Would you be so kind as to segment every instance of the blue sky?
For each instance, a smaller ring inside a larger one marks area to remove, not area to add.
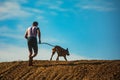
[[[24,37],[25,32],[28,27],[31,26],[33,21],[38,21],[41,32],[41,36],[42,42],[46,42],[50,43],[54,45],[59,45],[63,47],[64,48],[69,48],[69,49],[71,56],[68,57],[69,60],[94,59],[108,59],[112,60],[116,59],[120,59],[120,14],[120,1],[118,0],[34,0],[0,0],[0,53],[0,61],[6,61],[23,60],[27,60],[28,58],[28,53],[26,41]],[[52,47],[45,45],[39,45],[39,53],[37,57],[34,59],[43,60],[49,60],[49,59],[51,55],[51,51]]]

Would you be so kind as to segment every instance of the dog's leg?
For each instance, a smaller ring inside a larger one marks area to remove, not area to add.
[[[65,57],[64,55],[64,59],[67,61],[66,55]]]
[[[60,60],[59,59],[59,56],[57,56],[56,61]]]
[[[51,61],[54,54],[52,53],[50,60]]]
[[[51,62],[52,58],[55,53],[55,51],[53,51],[51,56],[50,60]]]

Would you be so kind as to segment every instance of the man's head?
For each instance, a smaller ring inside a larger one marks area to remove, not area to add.
[[[34,21],[33,24],[33,26],[38,26],[38,22],[36,21]]]

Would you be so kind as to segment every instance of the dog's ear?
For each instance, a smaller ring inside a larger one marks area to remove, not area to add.
[[[68,49],[69,48],[65,49],[68,50]]]

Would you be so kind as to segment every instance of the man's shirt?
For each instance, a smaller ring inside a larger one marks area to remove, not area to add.
[[[30,26],[27,30],[28,34],[27,37],[37,37],[37,30],[40,28],[33,26],[31,28]]]

